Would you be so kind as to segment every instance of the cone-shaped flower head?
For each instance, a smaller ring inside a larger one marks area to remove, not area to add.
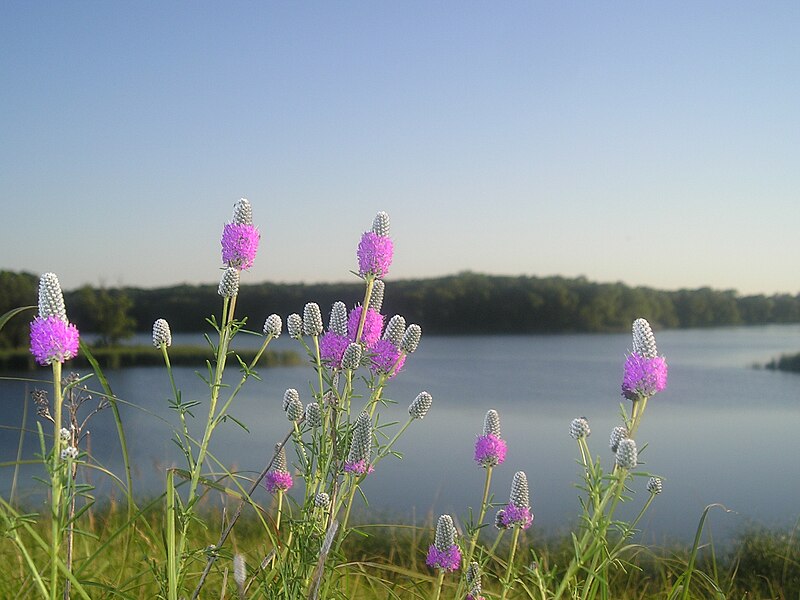
[[[494,409],[489,409],[485,415],[483,429],[483,435],[493,435],[499,437],[501,436],[500,421],[498,412]]]
[[[167,347],[171,346],[172,341],[170,328],[168,323],[165,319],[161,318],[155,321],[153,325],[152,334],[153,345],[156,347],[160,347],[163,345]]]
[[[318,403],[312,401],[306,405],[305,413],[306,421],[312,428],[320,427],[322,424],[322,414],[321,409]]]
[[[483,435],[478,436],[475,445],[474,459],[484,468],[493,467],[503,463],[506,457],[507,449],[507,444],[500,436],[500,421],[499,416],[496,410],[492,409],[487,411],[484,420]]]
[[[526,530],[532,524],[533,516],[530,509],[529,492],[527,478],[524,472],[519,471],[515,473],[512,483],[509,502],[505,507],[501,518],[501,522],[504,527],[509,528],[517,525]]]
[[[310,302],[305,305],[303,316],[303,330],[305,335],[314,336],[319,336],[323,330],[323,323],[320,309],[317,303]]]
[[[410,354],[416,351],[420,341],[422,332],[420,326],[415,324],[410,324],[406,330],[401,340],[400,348],[407,354]]]
[[[39,313],[30,324],[30,351],[40,365],[48,365],[57,362],[61,363],[77,355],[79,347],[79,333],[75,325],[68,323],[63,296],[57,276],[53,273],[45,273],[40,277],[39,284],[38,305]]]
[[[629,434],[628,429],[623,426],[615,426],[612,430],[609,441],[609,446],[612,452],[616,453],[618,448],[619,442],[624,439],[628,438]]]
[[[45,273],[40,276],[39,282],[38,305],[38,315],[43,318],[54,316],[65,322],[68,320],[66,314],[64,299],[59,281],[55,273]]]
[[[459,568],[461,560],[461,553],[456,541],[456,530],[451,516],[446,514],[440,516],[437,523],[434,542],[429,548],[426,560],[426,564],[431,567],[441,569],[444,571],[451,572]]]
[[[365,346],[369,348],[380,338],[383,327],[383,317],[380,313],[368,307],[366,314],[360,340]],[[357,333],[363,310],[363,306],[358,306],[349,313],[347,329],[348,336],[351,341],[356,341]]]
[[[40,365],[48,365],[54,362],[63,363],[77,355],[79,348],[79,333],[75,325],[68,323],[57,316],[53,315],[45,317],[37,316],[30,324],[30,351]]]
[[[638,463],[638,454],[636,444],[634,440],[629,438],[625,438],[619,442],[616,454],[616,464],[621,468],[630,470],[636,467]]]
[[[628,399],[633,401],[652,396],[666,387],[668,370],[666,362],[663,357],[646,358],[634,352],[626,358],[622,386],[622,395]]]
[[[482,590],[481,573],[479,564],[473,560],[468,567],[465,574],[466,581],[470,596],[475,600],[480,595]]]
[[[373,469],[369,463],[370,459],[372,440],[372,424],[368,413],[362,412],[359,416],[355,424],[350,447],[347,459],[345,463],[344,470],[357,475],[361,475],[372,471]]]
[[[368,307],[378,313],[381,311],[385,290],[385,283],[379,279],[374,281],[372,290],[369,301]]]
[[[379,235],[372,231],[363,234],[359,243],[357,251],[357,255],[359,266],[359,275],[364,276],[371,275],[378,278],[382,278],[388,273],[393,257],[393,243],[390,237]]]
[[[413,419],[422,419],[425,417],[432,405],[432,395],[426,391],[421,391],[416,397],[409,407],[409,413]]]
[[[663,490],[662,480],[657,477],[650,477],[647,484],[647,491],[654,495],[660,494]]]
[[[358,368],[360,364],[363,351],[361,345],[355,342],[348,345],[342,357],[342,368],[346,370],[354,370]]]
[[[300,339],[302,336],[302,330],[303,324],[302,319],[299,314],[293,313],[288,316],[287,321],[287,330],[291,338],[296,339]]]
[[[305,412],[303,405],[300,401],[296,399],[291,399],[286,408],[286,413],[288,420],[294,422],[298,421],[303,418]]]
[[[314,498],[314,504],[316,508],[326,509],[330,504],[330,496],[325,492],[318,492]]]
[[[571,437],[576,440],[588,437],[591,433],[588,421],[585,417],[580,417],[572,420],[570,424],[569,431]]]
[[[283,409],[285,413],[288,409],[289,405],[293,402],[300,402],[299,392],[293,388],[289,388],[285,390],[283,398]]]
[[[246,580],[246,567],[245,558],[242,554],[236,553],[233,558],[233,578],[240,590],[243,587]]]
[[[234,224],[243,225],[253,225],[253,217],[251,204],[246,198],[240,198],[234,205],[232,221]]]
[[[382,338],[393,343],[393,344],[399,348],[406,328],[405,318],[399,315],[394,315],[389,321],[386,327]]]
[[[61,428],[59,434],[61,441],[66,442],[71,439],[71,432],[69,429],[65,428]]]
[[[269,493],[273,494],[280,491],[284,491],[290,489],[294,483],[291,474],[288,472],[285,448],[279,444],[275,444],[275,449],[277,453],[272,467],[265,477],[265,485]]]
[[[632,326],[633,346],[633,352],[645,358],[654,358],[658,355],[655,338],[650,325],[646,319],[639,318],[634,321]]]
[[[389,375],[389,379],[394,378],[401,370],[405,362],[406,355],[400,351],[400,349],[388,340],[382,339],[375,341],[370,348],[370,367],[373,372],[383,375]]]
[[[328,331],[321,336],[319,340],[320,352],[321,360],[333,368],[338,369],[342,367],[342,359],[347,348],[350,343],[349,339],[345,336],[340,335],[332,331]]]
[[[240,273],[239,269],[232,267],[227,267],[223,273],[220,282],[218,290],[219,295],[225,298],[230,298],[235,296],[238,294],[240,281]]]
[[[381,211],[376,214],[372,226],[372,231],[379,236],[388,237],[390,233],[390,223],[389,216],[385,211]]]
[[[340,336],[345,337],[348,335],[348,319],[346,306],[344,302],[338,301],[333,304],[330,315],[328,330]]]
[[[272,336],[273,338],[277,338],[281,335],[282,329],[282,320],[280,316],[276,314],[271,314],[266,319],[263,328],[263,332],[265,336]]]
[[[252,207],[247,199],[242,198],[234,204],[232,221],[225,224],[221,241],[222,249],[222,262],[228,266],[240,269],[249,269],[253,264],[260,240],[260,235],[257,229],[253,224]]]

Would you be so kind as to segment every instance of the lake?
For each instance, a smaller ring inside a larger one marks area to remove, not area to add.
[[[361,515],[419,521],[446,511],[463,519],[469,506],[478,509],[484,473],[472,460],[473,446],[488,408],[498,409],[508,449],[507,462],[494,470],[493,489],[497,502],[506,502],[514,471],[527,471],[535,517],[533,535],[563,531],[579,515],[577,446],[567,433],[571,418],[586,416],[591,426],[590,449],[608,465],[612,464],[607,435],[618,422],[622,365],[631,342],[628,334],[465,336],[424,336],[417,352],[408,359],[405,370],[388,385],[385,396],[399,403],[384,410],[382,421],[405,421],[408,405],[422,389],[434,395],[433,408],[424,420],[415,422],[396,446],[405,458],[384,460],[363,486],[371,507]],[[708,523],[716,539],[724,539],[751,523],[790,528],[800,515],[800,375],[752,368],[782,353],[800,351],[800,325],[656,331],[659,350],[667,359],[670,368],[668,388],[651,400],[637,437],[644,469],[664,478],[664,489],[640,524],[645,542],[690,541],[704,506],[720,502],[734,512],[713,511]],[[127,403],[122,412],[133,460],[137,495],[163,491],[164,467],[181,463],[170,438],[170,427],[176,420],[166,404],[171,390],[163,368],[129,368],[106,373],[117,396]],[[218,459],[233,469],[260,471],[272,448],[289,428],[281,407],[284,389],[294,386],[308,402],[310,367],[281,367],[262,371],[263,381],[250,381],[236,400],[231,414],[248,425],[249,434],[230,422],[219,427],[211,446]],[[5,406],[0,419],[0,461],[15,460],[24,403],[34,382],[0,379],[0,397]],[[98,461],[122,476],[119,444],[109,410],[91,421],[91,451]],[[176,379],[185,399],[205,400],[208,390],[192,368],[175,368]],[[26,467],[20,474],[18,495],[36,502],[43,487],[30,479],[38,470]],[[35,412],[30,406],[23,455],[29,459],[36,453]],[[636,479],[636,498],[625,506],[628,515],[637,513],[646,496],[644,479]],[[7,498],[13,468],[0,469],[0,485]],[[285,334],[274,346],[279,349],[302,349]],[[175,335],[175,343],[198,343],[199,335]],[[49,369],[13,376],[46,380]],[[108,493],[110,484],[96,473],[92,477],[102,493]],[[239,336],[238,344],[257,344],[256,337]],[[206,403],[196,409],[197,420],[204,423]],[[265,491],[260,490],[256,499],[267,502]]]

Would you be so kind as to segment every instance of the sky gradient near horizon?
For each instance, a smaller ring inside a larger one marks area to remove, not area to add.
[[[243,283],[351,281],[357,241],[380,209],[390,213],[396,254],[388,279],[444,275],[469,270],[493,274],[578,276],[665,289],[707,286],[749,293],[799,292],[800,208],[800,2],[682,2],[303,2],[8,2],[0,4],[0,197],[3,209],[0,269],[57,272],[66,290],[85,284],[151,286],[218,281],[220,231],[238,197],[249,197],[263,238],[256,264]]]

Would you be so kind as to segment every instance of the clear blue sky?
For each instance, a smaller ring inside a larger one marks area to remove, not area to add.
[[[379,209],[390,213],[397,252],[390,279],[448,274],[468,269],[485,273],[577,276],[664,288],[711,286],[749,293],[800,292],[800,4],[796,2],[193,2],[19,1],[0,2],[0,269],[57,272],[67,289],[89,282],[146,286],[218,281],[220,231],[238,197],[249,197],[263,239],[258,259],[244,282],[349,280],[358,239]]]

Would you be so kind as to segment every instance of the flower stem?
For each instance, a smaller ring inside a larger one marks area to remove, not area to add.
[[[441,595],[441,591],[443,583],[445,572],[443,569],[439,569],[439,573],[435,585],[435,594],[432,600],[439,600]]]
[[[62,404],[63,400],[61,382],[62,364],[55,359],[52,363],[54,392],[54,430],[51,484],[52,488],[51,499],[52,520],[51,527],[52,534],[51,547],[51,569],[50,596],[51,600],[55,600],[57,596],[58,578],[58,568],[60,543],[61,497],[62,487],[60,453],[60,433],[62,417]]]
[[[520,526],[515,526],[514,529],[509,555],[505,578],[503,584],[503,590],[500,599],[505,600],[509,589],[511,588],[511,578],[513,567],[517,544],[521,528]]]

